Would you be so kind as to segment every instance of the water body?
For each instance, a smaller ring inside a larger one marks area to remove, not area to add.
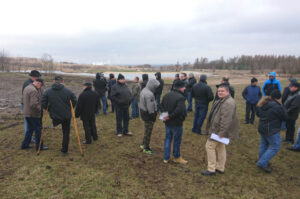
[[[142,74],[148,74],[149,78],[155,78],[155,72],[103,72],[104,76],[107,78],[108,78],[110,73],[114,73],[116,79],[120,73],[125,76],[125,79],[129,80],[133,80],[136,76],[140,78],[141,81],[142,77]],[[91,77],[95,77],[97,75],[94,73],[74,73],[58,71],[53,71],[54,74],[61,75],[81,76]],[[173,79],[174,77],[178,72],[161,72],[162,79],[163,78]],[[202,74],[206,74],[208,77],[213,75],[210,73],[208,73],[194,72],[192,73],[196,76],[200,76]],[[31,71],[10,71],[13,72],[17,72],[28,73]],[[44,71],[38,71],[42,73],[47,73]],[[187,74],[190,72],[186,72]]]

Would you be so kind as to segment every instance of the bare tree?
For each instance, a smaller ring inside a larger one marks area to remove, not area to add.
[[[46,72],[51,73],[49,74],[53,73],[54,69],[53,60],[52,56],[50,54],[44,53],[42,56],[41,61],[42,59],[42,69]]]
[[[0,53],[0,67],[2,71],[10,71],[9,68],[10,70],[9,65],[9,59],[8,55],[5,51],[4,48]]]

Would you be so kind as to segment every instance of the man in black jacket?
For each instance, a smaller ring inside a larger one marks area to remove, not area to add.
[[[164,81],[161,77],[161,73],[160,72],[156,72],[158,73],[155,73],[156,80],[158,80],[160,84],[156,89],[154,95],[155,95],[155,99],[157,104],[157,109],[159,112],[160,108],[160,100],[164,85]]]
[[[180,148],[183,130],[182,124],[185,119],[186,113],[185,104],[185,98],[184,93],[185,89],[185,85],[182,81],[178,81],[174,86],[175,90],[170,92],[164,96],[162,102],[161,107],[162,113],[165,112],[169,114],[163,118],[165,124],[166,132],[164,148],[164,163],[168,163],[170,158],[170,154],[172,139],[174,138],[173,150],[174,162],[184,164],[188,162],[182,158],[180,154]]]
[[[293,144],[294,142],[295,125],[298,118],[300,107],[300,84],[297,82],[293,82],[290,86],[290,93],[285,101],[284,106],[288,113],[289,118],[286,122],[286,126],[287,130],[286,133],[286,137],[285,141],[288,143]]]
[[[114,101],[116,110],[116,124],[117,136],[120,137],[123,135],[132,135],[132,133],[128,131],[129,123],[129,108],[132,98],[131,92],[128,88],[125,83],[125,77],[121,74],[118,75],[117,83],[112,87],[111,94],[111,99]],[[122,123],[123,121],[123,125],[122,127]]]
[[[91,139],[92,136],[94,141],[98,140],[97,130],[95,122],[95,114],[98,109],[98,104],[99,99],[97,94],[93,91],[92,90],[92,84],[90,83],[85,83],[83,92],[80,94],[76,107],[75,115],[81,119],[83,123],[83,125],[85,132],[85,141],[82,142],[85,144],[91,144],[92,140]]]
[[[40,72],[36,70],[32,70],[29,74],[29,79],[24,82],[22,88],[22,94],[23,96],[23,92],[26,87],[31,84],[36,80],[41,77],[41,76]],[[25,126],[24,139],[26,136],[26,132],[28,132],[28,124],[24,116],[24,128]],[[23,111],[23,101],[22,99],[21,106],[21,111]],[[31,142],[35,142],[35,141],[32,136],[31,138]]]
[[[97,73],[96,75],[96,79],[93,80],[93,84],[94,88],[98,94],[99,98],[100,100],[101,98],[102,103],[103,115],[106,115],[107,107],[106,91],[107,89],[107,82],[105,78],[103,73]],[[96,114],[99,114],[99,110],[98,109]],[[98,105],[98,108],[100,108],[100,105]],[[100,104],[100,101],[99,102]]]
[[[213,94],[210,86],[208,86],[206,81],[207,77],[206,75],[202,75],[201,74],[199,83],[196,84],[192,87],[191,92],[191,96],[196,99],[195,100],[195,107],[194,120],[193,125],[192,132],[199,134],[207,134],[201,131],[202,126],[207,114],[209,102],[213,100]]]
[[[149,79],[148,74],[142,74],[142,81],[141,86],[141,90],[146,87],[147,83]]]
[[[188,84],[186,88],[187,92],[187,96],[188,106],[187,110],[188,112],[192,112],[192,99],[191,92],[192,88],[197,82],[195,78],[193,73],[190,73],[188,76]]]
[[[65,87],[63,78],[60,76],[56,76],[54,79],[54,83],[51,88],[47,89],[43,94],[41,103],[43,109],[47,109],[47,106],[50,114],[50,117],[53,121],[53,125],[57,127],[60,123],[62,126],[63,136],[62,147],[61,151],[63,155],[66,155],[68,151],[69,138],[70,132],[70,121],[72,116],[71,114],[71,110],[70,99],[74,107],[75,106],[77,101],[75,96],[73,92]]]
[[[173,91],[175,89],[174,86],[178,80],[179,81],[180,81],[179,76],[179,74],[175,74],[175,76],[171,87],[170,91]]]

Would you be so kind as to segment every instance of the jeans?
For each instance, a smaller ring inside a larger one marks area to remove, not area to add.
[[[81,122],[83,122],[83,126],[85,131],[85,138],[87,143],[91,143],[91,138],[92,136],[94,141],[98,139],[97,130],[95,123],[95,116],[89,119],[86,119]]]
[[[287,127],[286,134],[286,141],[290,141],[290,142],[294,143],[294,141],[295,127],[296,121],[294,120],[287,120],[286,123],[286,129]]]
[[[298,129],[296,141],[293,147],[295,149],[296,149],[300,150],[300,125]]]
[[[28,124],[24,116],[24,129],[25,127],[24,132],[24,140],[26,136],[26,132],[28,131]],[[21,111],[23,111],[23,104],[21,104]],[[31,138],[31,142],[34,142],[34,140],[32,136]]]
[[[276,155],[280,148],[281,140],[282,142],[281,137],[279,132],[272,135],[273,136],[268,136],[260,135],[261,139],[259,153],[259,159],[257,163],[258,166],[265,168],[268,166],[270,160]]]
[[[116,124],[117,134],[126,134],[128,133],[129,119],[129,108],[124,108],[116,107]],[[122,125],[123,122],[123,127]]]
[[[157,105],[157,110],[160,111],[160,102],[161,94],[155,94],[155,98]]]
[[[200,104],[195,103],[195,106],[194,119],[192,131],[196,133],[201,134],[201,130],[202,126],[207,114],[208,109],[208,105]]]
[[[28,148],[31,141],[32,135],[34,131],[35,133],[35,138],[36,150],[38,150],[39,145],[41,136],[41,132],[42,128],[41,119],[39,118],[25,117],[25,119],[27,123],[27,129],[24,140],[23,140],[21,148],[23,149]],[[41,147],[43,147],[43,143],[42,142]]]
[[[187,98],[188,104],[187,112],[188,111],[192,111],[192,99],[191,92],[188,92]]]
[[[131,104],[132,114],[132,118],[138,118],[139,116],[139,112],[138,101],[135,99],[133,99]]]
[[[248,123],[250,122],[252,124],[254,123],[256,110],[256,104],[254,104],[246,103],[246,111],[245,122]],[[251,114],[251,119],[250,116],[250,112]]]
[[[179,158],[180,156],[180,147],[182,138],[183,128],[182,126],[169,126],[165,125],[166,133],[165,137],[164,150],[164,160],[169,160],[170,158],[171,145],[173,137],[174,137],[173,148],[173,154],[174,158]]]

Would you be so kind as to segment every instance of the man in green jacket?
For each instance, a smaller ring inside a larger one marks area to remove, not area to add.
[[[212,132],[221,138],[238,139],[238,122],[236,110],[236,104],[234,100],[230,94],[228,85],[224,84],[220,84],[217,92],[219,99],[215,101],[212,108],[208,118],[206,130],[211,136]],[[224,174],[226,158],[226,151],[225,144],[209,138],[206,144],[206,148],[208,163],[208,169],[201,174],[207,176],[215,175],[217,173]]]

